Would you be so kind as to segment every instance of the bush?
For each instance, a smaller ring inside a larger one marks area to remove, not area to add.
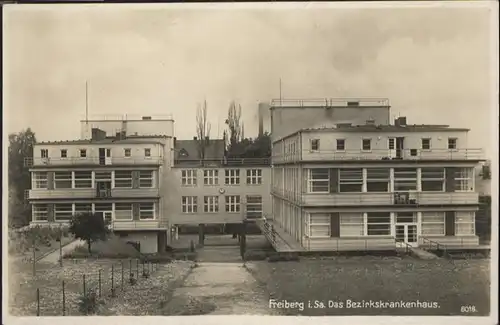
[[[256,261],[265,260],[268,256],[269,255],[268,252],[264,251],[250,250],[252,251],[247,251],[244,256],[245,261]]]
[[[271,254],[268,258],[268,262],[272,262],[291,261],[299,261],[299,257],[298,254],[292,253],[273,253],[275,254]]]
[[[80,313],[84,315],[92,315],[97,313],[100,302],[98,301],[96,292],[92,289],[91,289],[84,295],[80,296],[80,300],[78,304]]]

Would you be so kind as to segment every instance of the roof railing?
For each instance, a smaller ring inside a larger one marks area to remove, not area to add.
[[[378,106],[389,106],[389,98],[304,98],[300,99],[271,99],[271,107],[338,107],[355,107]]]
[[[266,165],[266,166],[271,164],[271,157],[265,157],[263,158],[237,158],[215,159],[174,159],[174,165],[193,166],[204,166],[208,167],[213,166],[233,166],[256,165]]]

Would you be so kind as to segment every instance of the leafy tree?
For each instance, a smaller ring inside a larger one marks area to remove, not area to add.
[[[18,133],[13,133],[9,135],[8,166],[9,201],[9,226],[23,226],[28,225],[31,219],[31,210],[29,205],[26,201],[24,196],[25,190],[31,189],[31,180],[29,167],[24,165],[25,159],[33,158],[33,146],[36,142],[35,133],[29,128]]]
[[[84,212],[86,213],[81,213],[74,216],[71,221],[69,231],[73,234],[75,238],[80,239],[86,241],[88,248],[88,252],[91,253],[91,243],[101,240],[106,240],[110,232],[107,224],[104,220],[102,216],[91,212]]]

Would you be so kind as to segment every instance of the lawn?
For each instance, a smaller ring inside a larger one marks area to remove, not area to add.
[[[332,315],[460,315],[483,316],[488,315],[490,310],[490,264],[489,260],[419,260],[411,258],[381,257],[338,257],[334,258],[304,258],[299,262],[248,262],[247,267],[254,276],[269,292],[270,298],[282,301],[304,303],[304,310],[298,307],[290,308],[280,308],[282,314],[311,316]],[[348,308],[348,300],[355,302],[397,302],[395,301],[437,303],[438,308],[417,308],[409,306],[378,308],[353,304]],[[461,311],[461,306],[474,306],[475,312],[466,313]]]

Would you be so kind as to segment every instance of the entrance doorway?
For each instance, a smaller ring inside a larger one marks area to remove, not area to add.
[[[396,212],[395,234],[395,238],[399,246],[406,246],[405,244],[415,247],[418,246],[418,226],[417,217],[416,213],[412,212]]]

